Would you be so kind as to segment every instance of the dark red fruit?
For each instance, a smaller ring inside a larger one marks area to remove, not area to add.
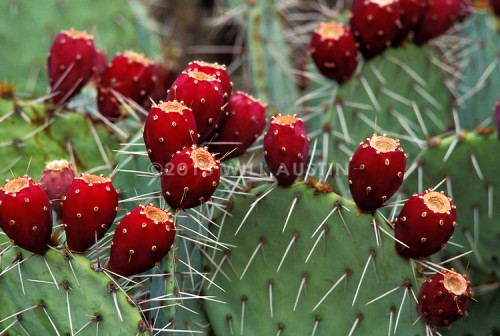
[[[264,136],[264,153],[266,162],[269,169],[277,179],[279,185],[286,187],[291,185],[305,170],[305,164],[307,160],[310,142],[305,129],[303,121],[295,116],[283,116],[279,114],[272,118],[270,125]]]
[[[191,110],[181,103],[177,101],[166,101],[152,107],[148,115],[145,123],[143,136],[149,158],[159,172],[166,167],[166,163],[170,160],[175,153],[198,142],[198,137],[195,119]]]
[[[113,121],[119,119],[122,114],[126,111],[120,102],[129,99],[140,105],[143,104],[154,87],[156,79],[153,75],[153,62],[141,54],[131,51],[126,51],[116,55],[103,72],[98,87],[98,95],[97,100],[99,112],[105,117]]]
[[[171,86],[177,77],[178,75],[175,70],[171,68],[167,68],[164,64],[159,63],[155,63],[152,68],[153,74],[156,78],[156,83],[153,89],[148,96],[151,98],[146,100],[145,105],[148,109],[151,108],[151,100],[154,102],[165,100],[167,96],[167,91]]]
[[[61,218],[62,208],[62,202],[75,176],[75,173],[71,163],[65,160],[54,160],[46,164],[43,174],[40,180],[42,186],[50,201],[52,208],[56,213],[58,218]]]
[[[500,0],[488,0],[488,2],[495,16],[500,17]]]
[[[342,83],[348,80],[352,75],[356,69],[358,62],[358,54],[354,38],[350,30],[342,25],[334,22],[320,23],[319,28],[313,33],[310,44],[310,52],[313,60],[319,72],[328,78],[336,81]]]
[[[96,85],[100,82],[100,78],[102,74],[106,68],[107,64],[107,55],[105,51],[101,49],[97,49],[96,52],[96,59],[94,71],[93,76],[93,80]]]
[[[470,289],[470,283],[465,276],[453,271],[444,270],[434,275],[423,283],[418,296],[417,310],[421,317],[431,326],[437,326],[448,325],[461,317],[466,316],[471,294]]]
[[[128,276],[144,272],[150,269],[163,259],[170,249],[174,241],[176,231],[173,222],[173,218],[172,214],[165,211],[152,205],[141,205],[129,213],[127,213],[117,227],[114,234],[111,247],[110,257],[108,265],[109,270],[122,276]]]
[[[431,255],[443,248],[450,238],[456,226],[456,208],[453,204],[452,200],[443,193],[433,191],[429,189],[423,193],[414,195],[408,199],[396,220],[395,225],[395,236],[397,240],[407,245],[408,247],[396,242],[396,249],[401,256],[412,258],[423,258]]]
[[[167,100],[175,100],[182,101],[188,107],[192,109],[196,122],[198,132],[200,136],[199,142],[203,141],[217,128],[221,125],[225,116],[223,106],[224,102],[223,91],[220,80],[213,76],[197,70],[185,70],[175,81],[168,93]]]
[[[382,53],[387,48],[391,46],[391,42],[396,35],[400,27],[400,10],[399,1],[395,0],[354,0],[352,7],[352,15],[350,21],[351,30],[359,44],[359,50],[367,61]]]
[[[82,31],[71,29],[60,32],[55,39],[49,51],[47,64],[50,87],[53,102],[58,105],[63,105],[69,101],[73,96],[77,95],[91,78],[93,74],[96,60],[96,50],[93,36]]]
[[[396,192],[402,184],[406,167],[406,157],[403,150],[400,146],[399,141],[383,135],[381,136],[374,135],[360,144],[350,160],[348,177],[350,190],[354,201],[361,210],[369,212],[374,211],[378,208]]]
[[[427,4],[427,0],[399,0],[400,8],[400,17],[401,27],[392,41],[392,46],[398,46],[402,45],[407,38],[411,32],[413,32],[423,13],[425,9]]]
[[[50,207],[50,202],[41,185],[35,182],[29,177],[24,176],[7,182],[3,188],[0,188],[0,225],[2,229],[14,244],[31,252],[39,254],[43,254],[47,251],[49,247],[52,229],[52,213]]]
[[[223,124],[216,139],[209,146],[209,150],[225,160],[236,157],[244,153],[255,141],[262,132],[266,124],[266,105],[262,103],[258,100],[243,92],[237,92],[231,96],[229,104],[229,114]]]
[[[197,70],[213,76],[220,80],[224,96],[224,101],[225,103],[229,101],[231,97],[233,85],[228,74],[226,66],[216,63],[212,63],[201,61],[194,61],[190,62],[186,68],[186,70]]]
[[[84,252],[98,240],[102,238],[113,222],[118,209],[118,194],[110,180],[102,176],[86,174],[82,174],[75,178],[68,191],[63,203],[62,216],[62,220],[65,229],[68,248],[73,251],[80,252]]]
[[[215,155],[211,153],[207,150],[194,145],[175,154],[161,174],[161,185],[163,197],[170,206],[176,209],[183,209],[195,207],[209,200],[211,196],[216,189],[220,181],[220,162],[216,160]]]
[[[415,28],[414,43],[420,46],[426,43],[430,40],[443,34],[457,22],[460,14],[462,11],[462,0],[428,0],[427,6],[419,22]]]

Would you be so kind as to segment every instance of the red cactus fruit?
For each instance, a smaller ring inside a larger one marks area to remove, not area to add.
[[[392,41],[392,46],[398,46],[402,45],[407,38],[410,33],[413,32],[421,17],[425,9],[427,4],[427,0],[399,0],[400,8],[400,17],[401,27]]]
[[[163,196],[168,204],[175,209],[183,209],[195,207],[209,200],[211,196],[216,189],[220,181],[220,162],[216,160],[215,155],[211,153],[206,149],[194,145],[175,154],[161,174],[161,187]]]
[[[354,38],[350,30],[342,25],[335,22],[323,22],[315,31],[312,36],[310,44],[310,52],[313,60],[319,72],[328,78],[336,81],[342,83],[348,80],[352,75],[356,69],[358,62],[358,54]]]
[[[214,130],[220,126],[224,118],[224,114],[223,103],[224,105],[223,89],[220,82],[216,77],[197,70],[185,70],[175,81],[168,93],[167,100],[175,100],[182,101],[188,107],[192,109],[196,122],[198,132],[200,136],[200,142],[205,140]]]
[[[141,54],[131,51],[125,51],[125,52],[117,54],[103,72],[98,87],[98,94],[97,101],[99,112],[107,118],[113,121],[118,119],[123,114],[123,108],[120,99],[129,99],[140,105],[145,101],[155,85],[156,79],[153,73],[153,62]]]
[[[283,116],[279,114],[276,116],[272,117],[270,125],[264,136],[264,153],[266,162],[269,169],[277,179],[279,185],[285,187],[289,186],[305,171],[305,164],[307,160],[310,142],[305,129],[302,119],[295,116]]]
[[[155,63],[152,68],[153,74],[156,78],[155,86],[149,95],[150,99],[145,100],[145,105],[148,109],[151,108],[151,101],[156,102],[163,100],[167,97],[167,91],[171,86],[177,77],[178,75],[173,68],[168,68],[163,64],[159,63]]]
[[[62,202],[75,176],[75,172],[71,163],[66,160],[54,160],[46,164],[44,171],[40,179],[41,184],[50,201],[52,208],[56,213],[58,218],[61,218],[62,208]]]
[[[118,194],[112,184],[111,180],[104,177],[88,174],[83,174],[75,178],[68,191],[64,201],[62,211],[62,220],[65,229],[68,248],[73,251],[80,252],[84,252],[98,240],[102,238],[113,222],[118,209]]]
[[[500,17],[500,0],[488,0],[489,5],[495,16]]]
[[[149,158],[158,171],[163,170],[168,162],[176,152],[197,143],[198,139],[196,124],[192,111],[180,102],[176,101],[166,101],[152,107],[148,115],[145,123],[143,136]]]
[[[33,181],[30,177],[24,176],[7,182],[3,188],[0,188],[0,225],[2,229],[14,244],[31,252],[39,254],[43,254],[47,251],[49,247],[52,229],[52,213],[50,209],[50,202],[41,185]]]
[[[429,189],[420,194],[414,194],[405,204],[396,220],[395,227],[395,238],[409,247],[396,242],[396,249],[401,256],[412,258],[423,258],[431,255],[443,248],[450,238],[456,226],[456,208],[451,199],[442,193],[433,191]]]
[[[461,275],[453,270],[445,270],[440,273],[437,273],[423,283],[418,296],[417,310],[421,317],[431,326],[437,326],[448,325],[461,317],[466,316],[471,294],[470,289],[470,284],[465,275]]]
[[[197,60],[189,63],[185,70],[197,70],[216,77],[218,79],[219,79],[222,87],[224,98],[225,103],[229,101],[231,97],[233,85],[228,74],[226,66],[216,63],[211,63]]]
[[[266,124],[266,105],[244,92],[239,91],[232,95],[229,104],[229,114],[223,124],[216,139],[209,146],[210,151],[219,154],[217,155],[225,160],[236,157],[244,153],[255,141],[262,132]]]
[[[93,36],[85,32],[72,29],[61,31],[56,37],[49,51],[47,63],[49,83],[52,96],[52,101],[56,104],[61,106],[68,102],[73,96],[77,95],[91,78],[93,74],[96,60],[96,50]]]
[[[415,28],[414,43],[420,46],[426,43],[430,40],[443,34],[457,22],[462,10],[462,0],[428,0],[427,6],[419,22]]]
[[[94,71],[93,76],[93,82],[97,85],[99,82],[102,74],[106,68],[107,64],[107,55],[105,51],[101,49],[97,48],[96,51],[96,59]]]
[[[378,208],[397,191],[402,184],[406,167],[406,157],[398,141],[384,135],[380,136],[374,135],[361,143],[350,160],[348,177],[350,189],[353,199],[359,208],[365,211],[374,211]]]
[[[141,273],[150,269],[163,259],[170,249],[173,243],[176,234],[172,214],[165,211],[152,205],[140,205],[131,212],[126,214],[117,227],[113,237],[108,268],[112,272],[125,276]]]
[[[367,61],[382,53],[387,48],[391,46],[391,42],[399,30],[400,24],[400,6],[398,0],[354,0],[352,7],[352,15],[350,21],[351,30],[359,44],[359,50]]]

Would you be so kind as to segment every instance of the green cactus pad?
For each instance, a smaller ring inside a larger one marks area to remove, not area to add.
[[[377,246],[371,215],[359,213],[357,207],[350,201],[332,193],[322,194],[305,184],[296,184],[289,188],[276,188],[268,193],[270,186],[266,185],[253,190],[250,196],[236,198],[229,208],[231,213],[220,221],[221,229],[220,240],[236,247],[215,253],[215,264],[204,261],[210,266],[209,281],[205,281],[205,294],[215,296],[228,304],[206,302],[208,316],[215,333],[221,335],[382,335],[389,333],[399,335],[425,335],[423,322],[414,323],[418,318],[412,293],[418,293],[418,288],[411,263],[397,255],[392,239],[378,231],[381,247]],[[393,230],[377,215],[375,219],[387,233]],[[292,207],[291,215],[284,230],[284,225]],[[369,304],[373,300],[386,293],[387,295]]]
[[[1,255],[2,270],[0,280],[0,288],[2,288],[2,303],[0,307],[0,317],[2,327],[8,330],[9,334],[50,335],[70,335],[78,333],[78,335],[148,335],[148,328],[137,308],[129,303],[128,297],[114,285],[110,277],[101,272],[95,272],[91,267],[91,262],[83,256],[77,255],[67,258],[63,251],[49,250],[44,256],[34,255],[25,250],[12,248]]]

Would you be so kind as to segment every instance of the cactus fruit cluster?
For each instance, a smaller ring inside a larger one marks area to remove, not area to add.
[[[100,32],[93,34],[69,26],[51,34],[47,64],[46,97],[25,98],[7,85],[0,86],[0,129],[6,141],[0,144],[0,156],[7,158],[0,168],[0,177],[14,176],[0,188],[0,287],[6,298],[0,309],[1,333],[37,335],[147,335],[189,333],[209,335],[496,335],[500,326],[496,318],[500,278],[498,248],[498,183],[495,152],[500,151],[498,94],[491,86],[499,79],[496,17],[485,6],[458,0],[354,0],[328,7],[325,2],[259,1],[226,0],[214,22],[232,22],[241,26],[246,48],[234,48],[240,57],[228,65],[198,60],[185,64],[178,76],[168,72],[151,49],[126,46],[98,49]],[[108,63],[106,53],[119,51]]]

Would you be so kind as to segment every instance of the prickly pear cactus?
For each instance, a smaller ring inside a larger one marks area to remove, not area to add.
[[[82,335],[146,335],[150,334],[149,328],[132,297],[128,297],[109,274],[94,271],[90,261],[81,255],[74,255],[62,250],[50,250],[43,256],[32,254],[26,250],[13,248],[2,251],[1,260],[0,287],[9,290],[3,290],[3,303],[0,308],[1,324],[10,334],[55,335],[77,334]]]
[[[220,240],[235,247],[214,253],[212,263],[204,259],[210,270],[210,277],[204,284],[205,292],[227,302],[227,306],[207,301],[207,312],[216,335],[256,335],[288,333],[300,335],[371,334],[424,335],[424,326],[420,321],[413,325],[417,317],[413,293],[418,292],[418,283],[411,263],[397,255],[394,246],[394,240],[386,235],[392,230],[382,217],[362,214],[352,202],[333,193],[321,193],[321,184],[316,189],[301,183],[288,188],[274,187],[268,184],[255,189],[247,196],[236,197],[228,206],[229,213],[220,220],[220,228],[214,227],[213,232],[220,236]]]

